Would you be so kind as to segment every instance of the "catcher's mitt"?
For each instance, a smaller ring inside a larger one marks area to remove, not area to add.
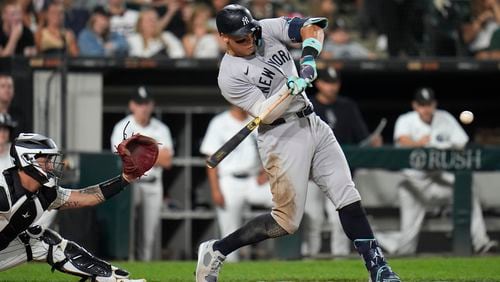
[[[128,138],[123,140],[117,147],[117,151],[122,160],[124,174],[134,179],[142,176],[146,172],[152,168],[158,158],[159,152],[158,144],[155,139],[139,134],[135,134]]]

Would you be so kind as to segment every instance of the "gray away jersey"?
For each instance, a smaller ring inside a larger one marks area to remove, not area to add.
[[[284,86],[288,77],[293,75],[299,76],[293,59],[285,44],[292,42],[287,33],[289,26],[286,18],[274,18],[258,21],[262,27],[262,45],[258,47],[255,55],[244,57],[238,57],[232,56],[226,53],[221,62],[218,79],[218,83],[222,94],[230,103],[249,111],[259,98],[263,95],[266,99],[273,95],[279,94],[279,90]],[[310,103],[304,92],[294,98],[289,107],[284,114],[293,113],[299,111]]]

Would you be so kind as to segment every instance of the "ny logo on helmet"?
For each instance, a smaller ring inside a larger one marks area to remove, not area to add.
[[[245,25],[249,24],[249,20],[247,16],[244,16],[242,19],[243,25]]]

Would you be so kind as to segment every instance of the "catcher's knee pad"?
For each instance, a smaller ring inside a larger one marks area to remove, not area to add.
[[[91,281],[107,282],[126,281],[129,275],[127,271],[117,268],[106,262],[94,256],[82,247],[75,243],[64,239],[52,230],[46,230],[41,238],[49,247],[47,257],[47,263],[52,266],[52,271],[56,270],[81,277],[85,279],[91,279]]]

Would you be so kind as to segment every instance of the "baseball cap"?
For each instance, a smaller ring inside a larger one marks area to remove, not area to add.
[[[423,87],[425,88],[420,88],[415,92],[414,101],[420,105],[428,105],[436,101],[435,97],[434,92],[431,88]]]
[[[328,67],[326,68],[318,69],[318,79],[326,82],[335,83],[340,81],[340,74],[332,67]]]
[[[139,104],[142,104],[147,103],[151,101],[153,101],[153,97],[151,95],[147,90],[145,86],[139,86],[135,94],[131,97],[131,100]]]

